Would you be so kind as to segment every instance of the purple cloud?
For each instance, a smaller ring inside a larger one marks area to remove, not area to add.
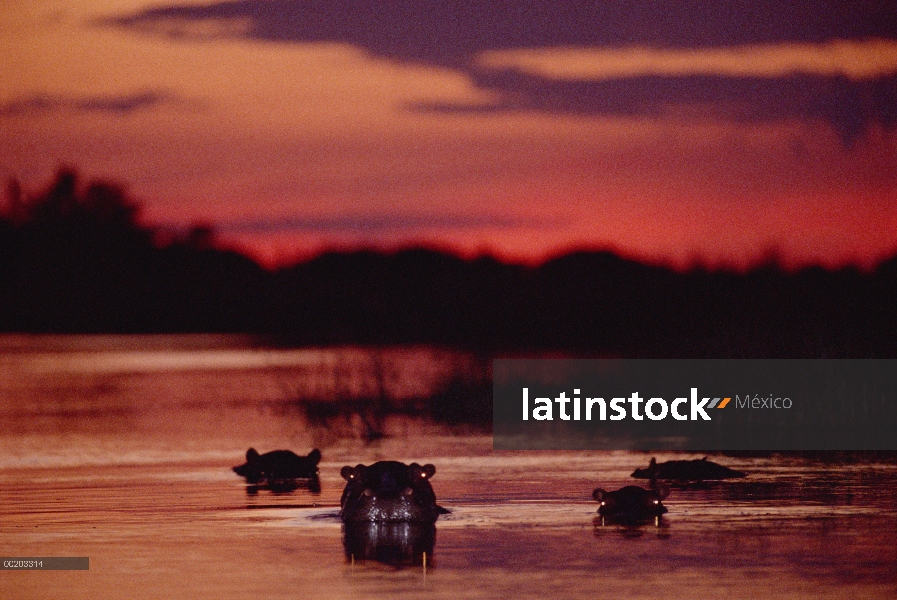
[[[897,39],[897,3],[846,0],[787,2],[768,0],[746,3],[740,0],[698,1],[647,0],[642,2],[578,0],[547,2],[543,0],[396,0],[232,0],[204,5],[170,5],[145,10],[104,23],[164,35],[190,35],[190,24],[239,23],[241,27],[220,27],[220,35],[263,41],[306,43],[331,42],[351,44],[379,57],[407,63],[423,63],[456,69],[470,76],[477,86],[499,96],[498,102],[484,106],[418,105],[412,109],[451,111],[521,111],[588,114],[660,115],[672,105],[700,107],[694,113],[740,121],[771,121],[796,118],[827,121],[848,145],[861,136],[872,124],[895,127],[897,98],[896,77],[886,75],[870,81],[850,81],[839,75],[797,74],[781,77],[750,77],[703,75],[621,77],[602,81],[562,81],[506,69],[488,68],[477,64],[477,57],[487,51],[568,47],[587,48],[646,46],[654,48],[709,48],[778,43],[820,43],[837,40]]]
[[[118,96],[100,96],[76,98],[50,95],[37,95],[0,104],[0,116],[17,116],[26,114],[47,113],[61,111],[67,111],[87,113],[106,113],[116,115],[124,115],[138,111],[151,109],[163,105],[178,104],[184,102],[169,94],[157,91],[147,91],[134,94]]]

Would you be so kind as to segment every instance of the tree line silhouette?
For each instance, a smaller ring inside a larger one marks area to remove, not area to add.
[[[436,344],[490,353],[540,351],[636,357],[897,357],[897,256],[868,274],[849,267],[831,271],[815,267],[787,273],[772,261],[745,274],[699,269],[682,272],[623,259],[609,252],[573,252],[534,267],[503,263],[489,256],[468,260],[426,248],[410,248],[389,254],[366,250],[324,253],[311,260],[269,271],[239,253],[216,246],[211,229],[198,227],[186,235],[172,237],[139,222],[139,207],[119,184],[97,181],[81,186],[76,171],[63,168],[44,192],[28,197],[14,179],[8,185],[7,202],[0,218],[0,330],[10,332],[103,333],[241,332],[267,335],[286,344],[313,345],[352,344]]]

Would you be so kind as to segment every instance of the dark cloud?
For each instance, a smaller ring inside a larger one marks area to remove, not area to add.
[[[897,4],[878,0],[827,0],[798,2],[725,0],[566,1],[504,0],[475,1],[465,0],[236,0],[199,6],[173,5],[150,9],[111,21],[115,25],[168,35],[190,35],[192,25],[238,23],[240,27],[220,27],[220,34],[263,41],[348,43],[390,60],[454,68],[468,74],[480,88],[498,93],[500,100],[489,106],[426,106],[416,109],[497,111],[520,110],[590,114],[656,115],[675,106],[743,122],[789,118],[824,119],[849,143],[858,138],[873,123],[894,127],[897,96],[894,76],[861,83],[837,76],[793,75],[785,77],[665,76],[626,77],[607,81],[561,81],[509,70],[487,69],[476,64],[477,55],[485,51],[555,47],[597,48],[642,45],[658,48],[695,48],[783,42],[821,42],[850,39],[897,38]]]
[[[471,58],[482,51],[557,46],[599,47],[640,44],[664,47],[707,47],[752,43],[789,41],[820,42],[835,39],[893,38],[897,33],[897,4],[875,0],[825,0],[800,2],[725,0],[663,0],[621,1],[571,0],[560,2],[528,0],[236,0],[205,5],[176,5],[154,8],[114,20],[116,24],[165,33],[190,32],[184,25],[206,21],[247,21],[249,26],[239,28],[239,35],[258,40],[305,42],[346,42],[379,56],[451,66],[469,65]]]
[[[163,105],[183,102],[173,96],[163,92],[153,91],[148,91],[130,95],[116,96],[102,96],[75,98],[47,95],[38,95],[8,102],[0,105],[0,116],[16,116],[25,114],[46,113],[60,111],[70,111],[88,113],[107,113],[117,115],[123,115],[138,111],[152,108]]]
[[[417,110],[453,112],[483,112],[538,111],[556,113],[657,117],[673,113],[710,117],[739,122],[758,122],[791,119],[818,119],[828,122],[838,133],[846,145],[856,141],[871,124],[876,123],[888,128],[897,127],[897,75],[856,82],[847,78],[797,74],[776,78],[699,75],[683,76],[646,76],[596,81],[559,81],[526,74],[513,70],[483,71],[473,74],[477,85],[498,93],[499,98],[488,104],[465,105],[437,104],[417,105]]]
[[[273,220],[225,222],[216,224],[216,230],[224,232],[251,232],[255,233],[289,231],[339,233],[381,233],[391,231],[478,229],[501,229],[557,227],[563,224],[555,219],[516,218],[507,216],[486,214],[460,215],[388,214],[390,215],[351,215],[331,217],[303,218],[296,218]]]

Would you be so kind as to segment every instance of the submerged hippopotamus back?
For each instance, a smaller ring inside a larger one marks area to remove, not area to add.
[[[266,480],[270,482],[287,479],[312,479],[318,476],[318,464],[321,459],[321,453],[318,449],[314,449],[306,456],[300,456],[288,450],[276,450],[260,455],[253,447],[246,452],[246,463],[233,467],[233,471],[239,475],[246,478],[248,483],[258,483]]]
[[[618,490],[609,492],[597,487],[593,492],[593,498],[600,503],[598,511],[600,515],[622,520],[635,521],[648,519],[659,516],[668,511],[661,501],[669,495],[669,490],[666,486],[650,489],[646,489],[636,486],[626,486]]]
[[[342,468],[341,475],[347,482],[341,500],[341,516],[344,522],[434,522],[439,515],[449,512],[436,504],[436,497],[429,480],[435,473],[435,468],[431,463],[423,466],[416,463],[409,465],[395,461],[381,461],[368,466],[360,464],[355,467],[346,466]]]
[[[636,469],[631,476],[635,478],[680,481],[696,481],[717,480],[746,477],[746,473],[737,471],[708,460],[707,458],[691,460],[677,460],[658,463],[653,456],[647,469]]]

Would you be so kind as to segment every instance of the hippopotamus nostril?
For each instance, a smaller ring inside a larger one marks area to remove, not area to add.
[[[367,497],[371,497],[373,495],[373,491],[371,489],[367,488],[363,490],[363,495]]]
[[[414,492],[412,488],[408,487],[407,487],[402,491],[402,495],[407,496],[412,496]]]

